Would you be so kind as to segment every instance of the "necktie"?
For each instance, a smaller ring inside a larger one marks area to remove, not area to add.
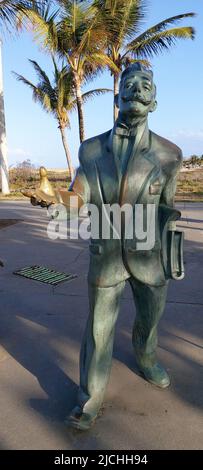
[[[135,138],[136,137],[131,137],[123,135],[124,134],[120,135],[116,133],[113,137],[113,147],[114,153],[116,160],[118,172],[121,176],[124,174],[126,169],[128,160],[132,151],[133,145]]]
[[[128,162],[131,157],[132,153],[135,154],[137,148],[142,138],[144,132],[146,128],[146,124],[141,125],[136,127],[129,127],[121,121],[117,121],[114,127],[111,135],[113,152],[115,157],[115,160],[119,177],[119,181],[125,172],[127,167]]]

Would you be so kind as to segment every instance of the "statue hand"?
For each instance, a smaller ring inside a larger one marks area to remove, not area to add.
[[[40,185],[38,189],[34,190],[21,190],[22,194],[30,199],[31,204],[35,206],[39,205],[42,207],[47,207],[51,205],[52,204],[57,204],[61,202],[61,200],[60,193],[52,188],[52,186],[48,179],[46,170],[44,167],[40,167],[39,174],[40,172]]]

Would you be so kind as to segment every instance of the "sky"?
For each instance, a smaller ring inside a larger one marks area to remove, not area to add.
[[[183,149],[184,158],[194,154],[203,155],[203,11],[203,0],[149,0],[146,20],[142,31],[168,17],[188,12],[195,12],[198,16],[184,20],[179,25],[192,25],[196,31],[196,36],[195,40],[178,41],[177,45],[154,59],[150,59],[154,73],[154,80],[157,86],[157,96],[158,106],[156,111],[149,116],[149,126],[151,130],[175,143]],[[19,73],[36,83],[35,75],[28,61],[29,58],[37,61],[50,77],[52,76],[52,68],[49,56],[42,51],[33,41],[30,33],[24,33],[17,37],[3,36],[3,61],[4,93],[8,151],[9,166],[13,166],[29,158],[36,166],[44,165],[48,168],[67,168],[66,159],[59,132],[55,119],[49,115],[37,104],[33,102],[31,90],[13,76],[12,71]],[[86,138],[99,134],[108,130],[113,127],[113,97],[111,93],[104,96],[95,98],[85,105],[85,124]],[[72,113],[71,118],[71,130],[66,130],[74,167],[78,166],[78,151],[79,145],[77,113]],[[87,86],[86,90],[102,87],[113,88],[112,78],[108,72],[106,72]]]

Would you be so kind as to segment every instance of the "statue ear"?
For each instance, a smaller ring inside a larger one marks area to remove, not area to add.
[[[114,102],[117,108],[119,109],[119,94],[116,94],[114,98]]]
[[[154,101],[153,102],[150,108],[150,112],[154,112],[156,110],[157,106],[157,101],[156,100]]]

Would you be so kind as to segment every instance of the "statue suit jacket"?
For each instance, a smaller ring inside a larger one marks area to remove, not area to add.
[[[90,262],[88,279],[91,284],[103,287],[112,286],[132,276],[143,283],[153,286],[160,286],[165,284],[167,279],[171,277],[171,259],[177,264],[182,246],[180,242],[168,237],[170,221],[178,219],[181,215],[179,211],[175,210],[173,202],[176,188],[176,177],[181,165],[182,157],[182,152],[176,145],[150,131],[146,127],[138,145],[135,146],[129,158],[125,173],[119,181],[115,159],[112,148],[112,130],[82,142],[79,153],[80,164],[73,182],[69,189],[79,195],[85,203],[91,203],[97,206],[101,216],[102,203],[109,204],[119,203],[121,206],[127,203],[133,205],[138,204],[155,204],[155,212],[156,222],[155,231],[156,237],[154,246],[150,251],[138,250],[136,236],[128,241],[122,234],[121,239],[102,239],[101,233],[97,240],[92,239],[90,245]],[[183,277],[182,273],[179,273],[179,278]]]

